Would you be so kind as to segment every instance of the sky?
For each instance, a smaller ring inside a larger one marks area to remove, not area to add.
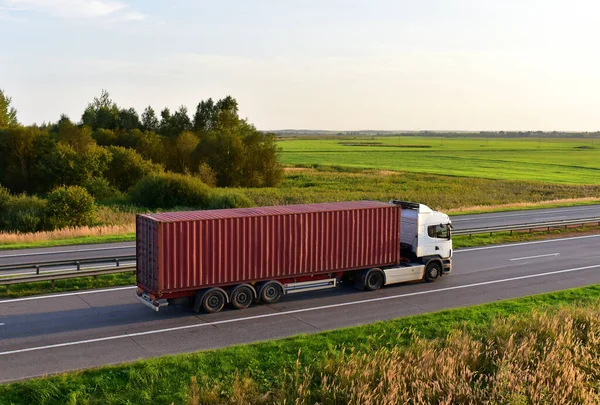
[[[231,96],[238,101],[241,116],[262,130],[295,129],[358,130],[447,130],[600,131],[600,2],[589,0],[343,0],[9,0],[0,0],[0,88],[11,97],[21,123],[56,122],[63,112],[78,122],[87,104],[105,88],[120,107],[133,107],[140,113],[150,104],[156,111],[185,105],[191,113],[201,100]]]

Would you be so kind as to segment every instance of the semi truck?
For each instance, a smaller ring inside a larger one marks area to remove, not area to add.
[[[136,269],[137,297],[144,304],[157,311],[163,306],[189,304],[195,312],[217,313],[226,305],[242,310],[254,304],[275,304],[284,295],[335,288],[342,282],[350,282],[358,290],[374,291],[391,284],[415,281],[431,282],[452,271],[452,226],[449,216],[419,203],[394,200],[388,202],[364,201],[292,205],[252,208],[243,208],[140,214],[136,216]]]

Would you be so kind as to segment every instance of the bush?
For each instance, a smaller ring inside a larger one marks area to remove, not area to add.
[[[211,196],[211,191],[209,187],[197,178],[186,175],[171,173],[152,173],[138,182],[132,190],[130,194],[131,201],[136,204],[150,208],[172,208],[176,206],[182,206],[202,208],[207,207],[210,202]]]
[[[121,192],[110,184],[107,179],[103,178],[94,178],[85,182],[82,186],[93,196],[96,201],[113,199],[122,196]]]
[[[11,232],[21,232],[26,233],[47,230],[49,226],[45,218],[46,201],[34,196],[28,196],[24,194],[17,196],[10,196],[5,188],[0,188],[0,229]]]
[[[198,171],[197,175],[202,182],[212,187],[216,186],[217,181],[217,177],[215,172],[208,164],[204,162],[199,165]]]
[[[252,201],[247,197],[242,194],[234,192],[221,192],[213,194],[207,208],[210,209],[242,208],[252,207],[254,205]]]
[[[89,226],[94,225],[97,220],[97,209],[94,198],[89,194],[87,190],[79,186],[69,186],[71,187],[57,188],[48,195],[47,202],[47,213],[48,219],[54,228],[58,229],[66,227]]]
[[[132,149],[118,146],[112,146],[107,149],[111,152],[112,157],[111,161],[105,173],[105,177],[116,187],[120,190],[126,192],[144,177],[150,173],[162,171],[162,167],[143,158],[139,153]]]

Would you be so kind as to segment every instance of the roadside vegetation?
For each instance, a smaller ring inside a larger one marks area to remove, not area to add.
[[[165,211],[160,206],[171,206],[170,210],[258,206],[368,199],[386,201],[395,198],[420,202],[451,214],[459,214],[517,209],[564,206],[600,203],[600,185],[570,185],[534,182],[463,178],[438,175],[412,174],[373,170],[365,170],[318,166],[314,168],[286,168],[282,181],[277,187],[250,188],[219,188],[209,187],[196,178],[178,174],[149,175],[132,188],[131,197],[141,205],[135,205],[131,202],[109,202],[97,204],[94,215],[99,225],[68,227],[53,231],[33,232],[0,232],[0,249],[26,247],[56,246],[65,238],[64,244],[103,242],[119,240],[133,240],[136,213]],[[0,206],[3,197],[0,192]]]
[[[504,133],[484,134],[480,137],[384,136],[379,137],[338,135],[323,137],[280,137],[259,131],[239,115],[237,101],[230,97],[215,101],[209,99],[200,101],[191,113],[183,105],[174,112],[165,107],[157,113],[150,105],[140,114],[134,109],[117,105],[106,91],[91,101],[76,122],[63,114],[56,123],[21,126],[11,99],[0,90],[0,201],[0,247],[46,246],[57,245],[62,238],[67,243],[128,240],[136,213],[162,211],[226,208],[367,199],[386,201],[394,198],[417,201],[450,213],[506,209],[511,204],[570,203],[600,201],[600,187],[597,172],[600,168],[600,146],[595,138],[598,134],[520,134]]]
[[[0,386],[0,403],[5,404],[172,404],[233,404],[240,403],[273,404],[289,403],[304,404],[327,403],[361,404],[372,403],[391,404],[404,403],[427,404],[532,403],[563,403],[596,404],[600,401],[598,365],[600,361],[600,286],[592,286],[404,318],[357,327],[209,351],[165,357],[36,379]]]

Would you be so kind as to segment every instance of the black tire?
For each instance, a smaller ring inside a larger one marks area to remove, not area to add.
[[[203,310],[207,313],[216,313],[220,311],[224,307],[226,300],[225,296],[221,290],[214,289],[209,291],[205,293],[202,299],[202,306]]]
[[[383,272],[377,269],[369,271],[366,275],[364,283],[365,285],[365,289],[369,291],[373,291],[377,290],[383,286],[384,282],[384,276]]]
[[[426,266],[425,270],[424,279],[427,282],[432,282],[434,281],[440,276],[442,271],[442,267],[440,263],[436,261],[430,261]]]
[[[279,301],[283,293],[282,289],[279,283],[273,281],[269,281],[262,287],[260,291],[260,295],[259,300],[266,304],[273,304]]]
[[[242,285],[235,288],[232,292],[230,296],[230,301],[234,308],[239,309],[243,309],[248,308],[251,304],[254,298],[254,292],[250,286],[246,285]]]

